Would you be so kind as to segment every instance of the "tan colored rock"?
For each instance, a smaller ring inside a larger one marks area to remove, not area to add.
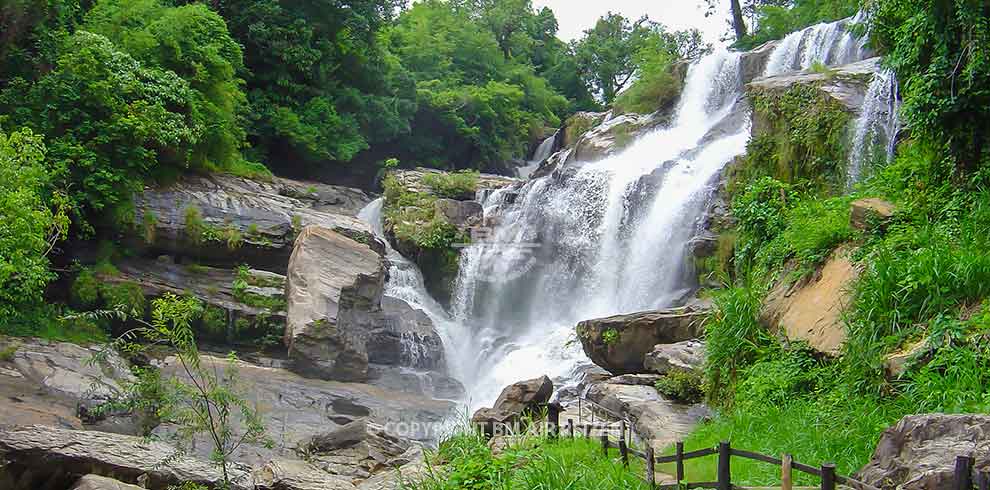
[[[72,488],[72,490],[143,490],[141,486],[128,484],[109,478],[97,475],[87,475],[80,478]]]
[[[649,371],[660,374],[666,374],[673,370],[700,371],[705,361],[705,344],[698,340],[689,340],[672,344],[657,344],[644,358],[644,365]]]
[[[846,339],[846,331],[842,319],[842,313],[852,299],[852,287],[860,272],[849,259],[847,249],[836,250],[822,268],[814,274],[793,284],[780,282],[765,299],[760,320],[769,327],[783,333],[789,339],[795,341],[806,341],[814,350],[831,355],[838,355]]]
[[[348,381],[366,380],[368,371],[367,333],[384,322],[381,305],[386,270],[383,257],[367,245],[320,226],[310,226],[305,228],[297,239],[289,264],[287,279],[287,302],[288,318],[285,340],[294,371],[309,376]]]
[[[850,112],[857,112],[862,105],[867,89],[874,76],[879,70],[880,58],[871,58],[846,65],[831,68],[828,72],[823,73],[811,72],[791,73],[769,77],[759,78],[747,84],[747,91],[751,93],[756,92],[784,92],[797,85],[806,85],[815,86],[825,94],[840,103]],[[754,135],[760,132],[760,126],[754,125]]]
[[[647,371],[644,365],[644,357],[658,344],[670,344],[698,338],[704,334],[704,325],[709,311],[686,307],[674,309],[642,312],[583,321],[577,325],[577,332],[585,353],[597,365],[616,375],[643,373]]]
[[[851,203],[851,211],[850,222],[852,227],[859,230],[865,230],[869,229],[871,225],[888,220],[893,216],[896,211],[895,206],[890,202],[875,198],[858,199]]]
[[[893,380],[898,378],[906,372],[912,363],[916,361],[920,356],[928,350],[927,342],[923,339],[904,346],[896,352],[889,354],[885,359],[883,364],[887,378]]]

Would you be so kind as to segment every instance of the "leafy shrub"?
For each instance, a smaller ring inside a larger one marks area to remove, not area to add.
[[[655,382],[655,387],[658,392],[673,399],[686,403],[697,403],[702,401],[705,395],[703,385],[703,376],[697,372],[680,369],[675,369]]]
[[[619,337],[619,332],[613,328],[609,328],[602,333],[602,341],[607,345],[613,344],[618,341]]]
[[[637,54],[638,64],[640,68],[639,78],[626,90],[615,99],[615,107],[620,111],[647,114],[669,107],[677,100],[683,87],[683,83],[674,72],[675,64],[678,60],[677,55],[662,47],[651,43]]]
[[[439,196],[454,199],[473,199],[477,190],[479,173],[475,171],[461,171],[449,173],[428,173],[422,177],[423,183]]]

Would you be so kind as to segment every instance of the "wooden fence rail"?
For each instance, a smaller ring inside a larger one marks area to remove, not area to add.
[[[671,490],[682,489],[750,490],[745,487],[732,484],[731,473],[731,461],[733,457],[747,459],[781,467],[781,490],[794,490],[792,475],[794,470],[820,478],[820,490],[835,490],[840,484],[856,490],[881,490],[876,487],[849,477],[837,474],[835,464],[825,462],[819,468],[795,461],[788,453],[779,458],[751,451],[732,448],[728,441],[723,441],[715,448],[704,448],[685,452],[683,442],[676,442],[673,455],[655,456],[653,447],[647,447],[644,452],[627,444],[627,426],[623,420],[618,439],[613,441],[605,430],[599,437],[603,453],[607,457],[610,448],[618,449],[621,463],[628,467],[630,455],[645,461],[645,478],[651,489]],[[953,490],[971,490],[975,488],[979,490],[990,490],[990,470],[979,471],[974,475],[975,459],[971,456],[960,456],[956,458]],[[684,461],[717,455],[717,482],[685,482]],[[656,464],[675,464],[675,484],[658,485],[656,479]],[[583,434],[585,438],[590,438],[593,424],[574,424],[573,419],[567,419],[566,434],[571,438]],[[548,434],[552,437],[559,437],[559,406],[551,406],[548,412]]]

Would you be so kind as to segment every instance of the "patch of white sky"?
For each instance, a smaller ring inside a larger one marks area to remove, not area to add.
[[[697,28],[709,43],[720,44],[720,39],[727,31],[728,1],[720,0],[714,15],[705,17],[708,7],[706,0],[532,0],[535,8],[551,7],[559,23],[558,37],[566,41],[579,39],[585,30],[592,28],[598,19],[610,12],[617,13],[634,20],[646,15],[651,19],[665,25],[671,30],[679,30]]]

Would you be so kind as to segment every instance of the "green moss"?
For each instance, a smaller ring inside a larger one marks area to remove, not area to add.
[[[217,340],[226,340],[227,334],[227,312],[223,309],[209,304],[203,311],[200,323],[203,334],[212,339]]]
[[[157,218],[154,213],[148,211],[143,212],[142,220],[141,235],[146,244],[150,244],[155,241],[157,226]]]
[[[246,266],[240,266],[232,287],[234,299],[246,305],[266,310],[273,313],[278,312],[285,311],[286,307],[286,301],[284,295],[274,296],[267,296],[254,293],[248,290],[251,286],[262,287],[284,287],[280,282],[276,285],[268,286],[262,281],[254,277]]]
[[[602,334],[602,341],[607,345],[611,345],[615,343],[619,340],[619,332],[612,328],[605,330]]]
[[[728,191],[734,196],[748,183],[764,175],[789,184],[801,182],[808,188],[821,192],[840,190],[844,184],[847,158],[846,141],[850,116],[842,104],[814,85],[800,84],[782,92],[777,90],[755,91],[750,93],[757,122],[753,138],[749,142],[745,158],[730,170]]]
[[[438,196],[447,198],[463,200],[473,199],[477,191],[480,173],[476,171],[465,170],[456,172],[446,173],[428,173],[423,176],[422,182]]]

